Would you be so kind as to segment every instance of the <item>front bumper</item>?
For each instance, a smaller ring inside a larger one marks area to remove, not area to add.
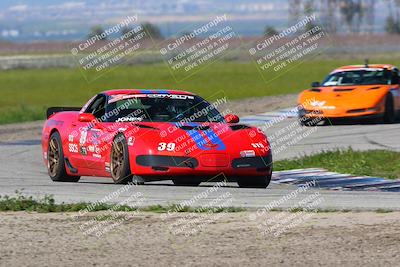
[[[307,118],[312,119],[316,118],[327,119],[332,119],[361,118],[377,118],[383,116],[383,111],[379,108],[361,108],[357,109],[351,109],[343,110],[345,109],[338,110],[334,110],[302,109],[299,110],[299,118]]]
[[[199,156],[195,158],[191,157],[175,156],[147,155],[142,155],[136,156],[134,162],[131,162],[131,169],[134,175],[144,176],[163,177],[164,180],[168,177],[185,176],[193,176],[212,177],[222,174],[226,177],[251,176],[263,176],[271,174],[272,170],[272,156],[270,152],[267,156],[263,156],[236,158],[230,158],[229,155],[219,154],[218,157],[212,154]]]

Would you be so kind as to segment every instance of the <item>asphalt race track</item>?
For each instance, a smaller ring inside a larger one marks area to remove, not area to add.
[[[39,136],[23,136],[14,140],[0,139],[0,195],[14,195],[16,190],[26,195],[38,196],[53,195],[57,202],[96,201],[119,189],[123,185],[115,185],[108,179],[85,177],[78,183],[56,183],[51,181],[43,164]],[[358,150],[377,149],[387,149],[400,151],[400,123],[390,125],[376,124],[342,125],[310,127],[301,127],[301,134],[302,138],[288,145],[280,142],[275,148],[274,159],[280,159],[304,155],[330,149],[351,147]],[[325,209],[365,210],[384,209],[400,210],[400,194],[391,192],[383,192],[337,191],[321,189],[310,189],[299,194],[298,198],[317,193],[324,199],[319,204],[318,208]],[[236,184],[230,184],[221,188],[217,192],[197,201],[193,206],[199,206],[228,191],[232,197],[232,206],[252,208],[260,208],[293,192],[298,187],[287,184],[271,184],[268,189],[239,189]],[[149,183],[142,186],[136,186],[130,190],[140,191],[143,195],[145,200],[141,205],[146,206],[156,204],[166,205],[188,200],[208,189],[212,184],[204,183],[199,187],[177,187],[172,185],[170,181]],[[275,125],[263,128],[269,136],[282,132],[289,132],[299,128],[295,118],[290,117]],[[242,120],[262,127],[273,115],[267,113],[259,115],[245,118]],[[299,199],[292,199],[276,206],[282,208],[291,207]],[[112,201],[121,201],[133,192],[128,190]],[[37,123],[35,132],[40,132],[41,124]],[[5,131],[2,125],[0,129],[0,134]],[[308,130],[308,134],[302,133]]]
[[[345,149],[350,147],[356,150],[360,150],[383,149],[396,151],[400,151],[400,122],[390,125],[386,124],[358,122],[358,124],[350,124],[351,122],[344,124],[328,122],[323,126],[313,127],[299,127],[293,109],[287,109],[275,112],[269,112],[252,116],[248,116],[242,119],[243,122],[260,127],[269,137],[272,144],[275,140],[270,138],[274,135],[277,135],[275,139],[277,139],[276,146],[273,150],[274,159],[282,159],[320,152],[324,150]],[[305,133],[305,137],[282,150],[283,147],[291,141],[279,142],[279,138],[281,138],[285,135],[294,137],[290,139],[303,136]],[[288,118],[269,127],[268,123],[277,118],[283,117],[288,117]]]

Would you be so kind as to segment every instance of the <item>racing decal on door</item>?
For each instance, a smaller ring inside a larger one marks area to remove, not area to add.
[[[81,145],[80,150],[81,155],[82,155],[86,156],[87,154],[87,148],[82,146]]]
[[[68,151],[71,153],[79,153],[79,147],[77,143],[75,142],[75,138],[77,135],[76,131],[72,131],[68,136]]]
[[[68,144],[69,152],[74,153],[78,153],[78,145],[73,143],[70,143]]]
[[[80,141],[79,141],[81,145],[85,144],[87,139],[87,131],[81,131]]]

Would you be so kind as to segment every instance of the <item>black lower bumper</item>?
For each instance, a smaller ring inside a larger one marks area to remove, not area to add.
[[[268,168],[272,166],[272,157],[271,152],[270,154],[264,157],[253,157],[237,158],[232,161],[232,168],[238,169],[245,168],[252,168],[261,169]]]
[[[136,163],[142,166],[155,168],[162,167],[166,170],[170,167],[187,168],[196,169],[199,165],[199,161],[195,158],[179,156],[172,156],[150,155],[141,155],[136,157]],[[270,153],[266,156],[236,158],[232,160],[231,164],[231,168],[240,170],[241,169],[255,169],[259,172],[266,172],[272,168],[272,154]]]
[[[141,155],[136,157],[136,163],[139,165],[149,167],[175,167],[196,168],[199,164],[199,162],[194,158],[178,156],[171,156],[151,155]]]

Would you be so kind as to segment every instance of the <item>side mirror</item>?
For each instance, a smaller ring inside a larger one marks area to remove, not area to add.
[[[318,82],[312,82],[311,85],[311,87],[316,88],[316,87],[320,87],[320,83]]]
[[[96,121],[96,117],[93,114],[89,113],[81,113],[80,115],[79,113],[78,121],[81,122],[92,122]]]
[[[227,123],[238,123],[240,120],[238,116],[234,114],[227,114],[224,118]]]

